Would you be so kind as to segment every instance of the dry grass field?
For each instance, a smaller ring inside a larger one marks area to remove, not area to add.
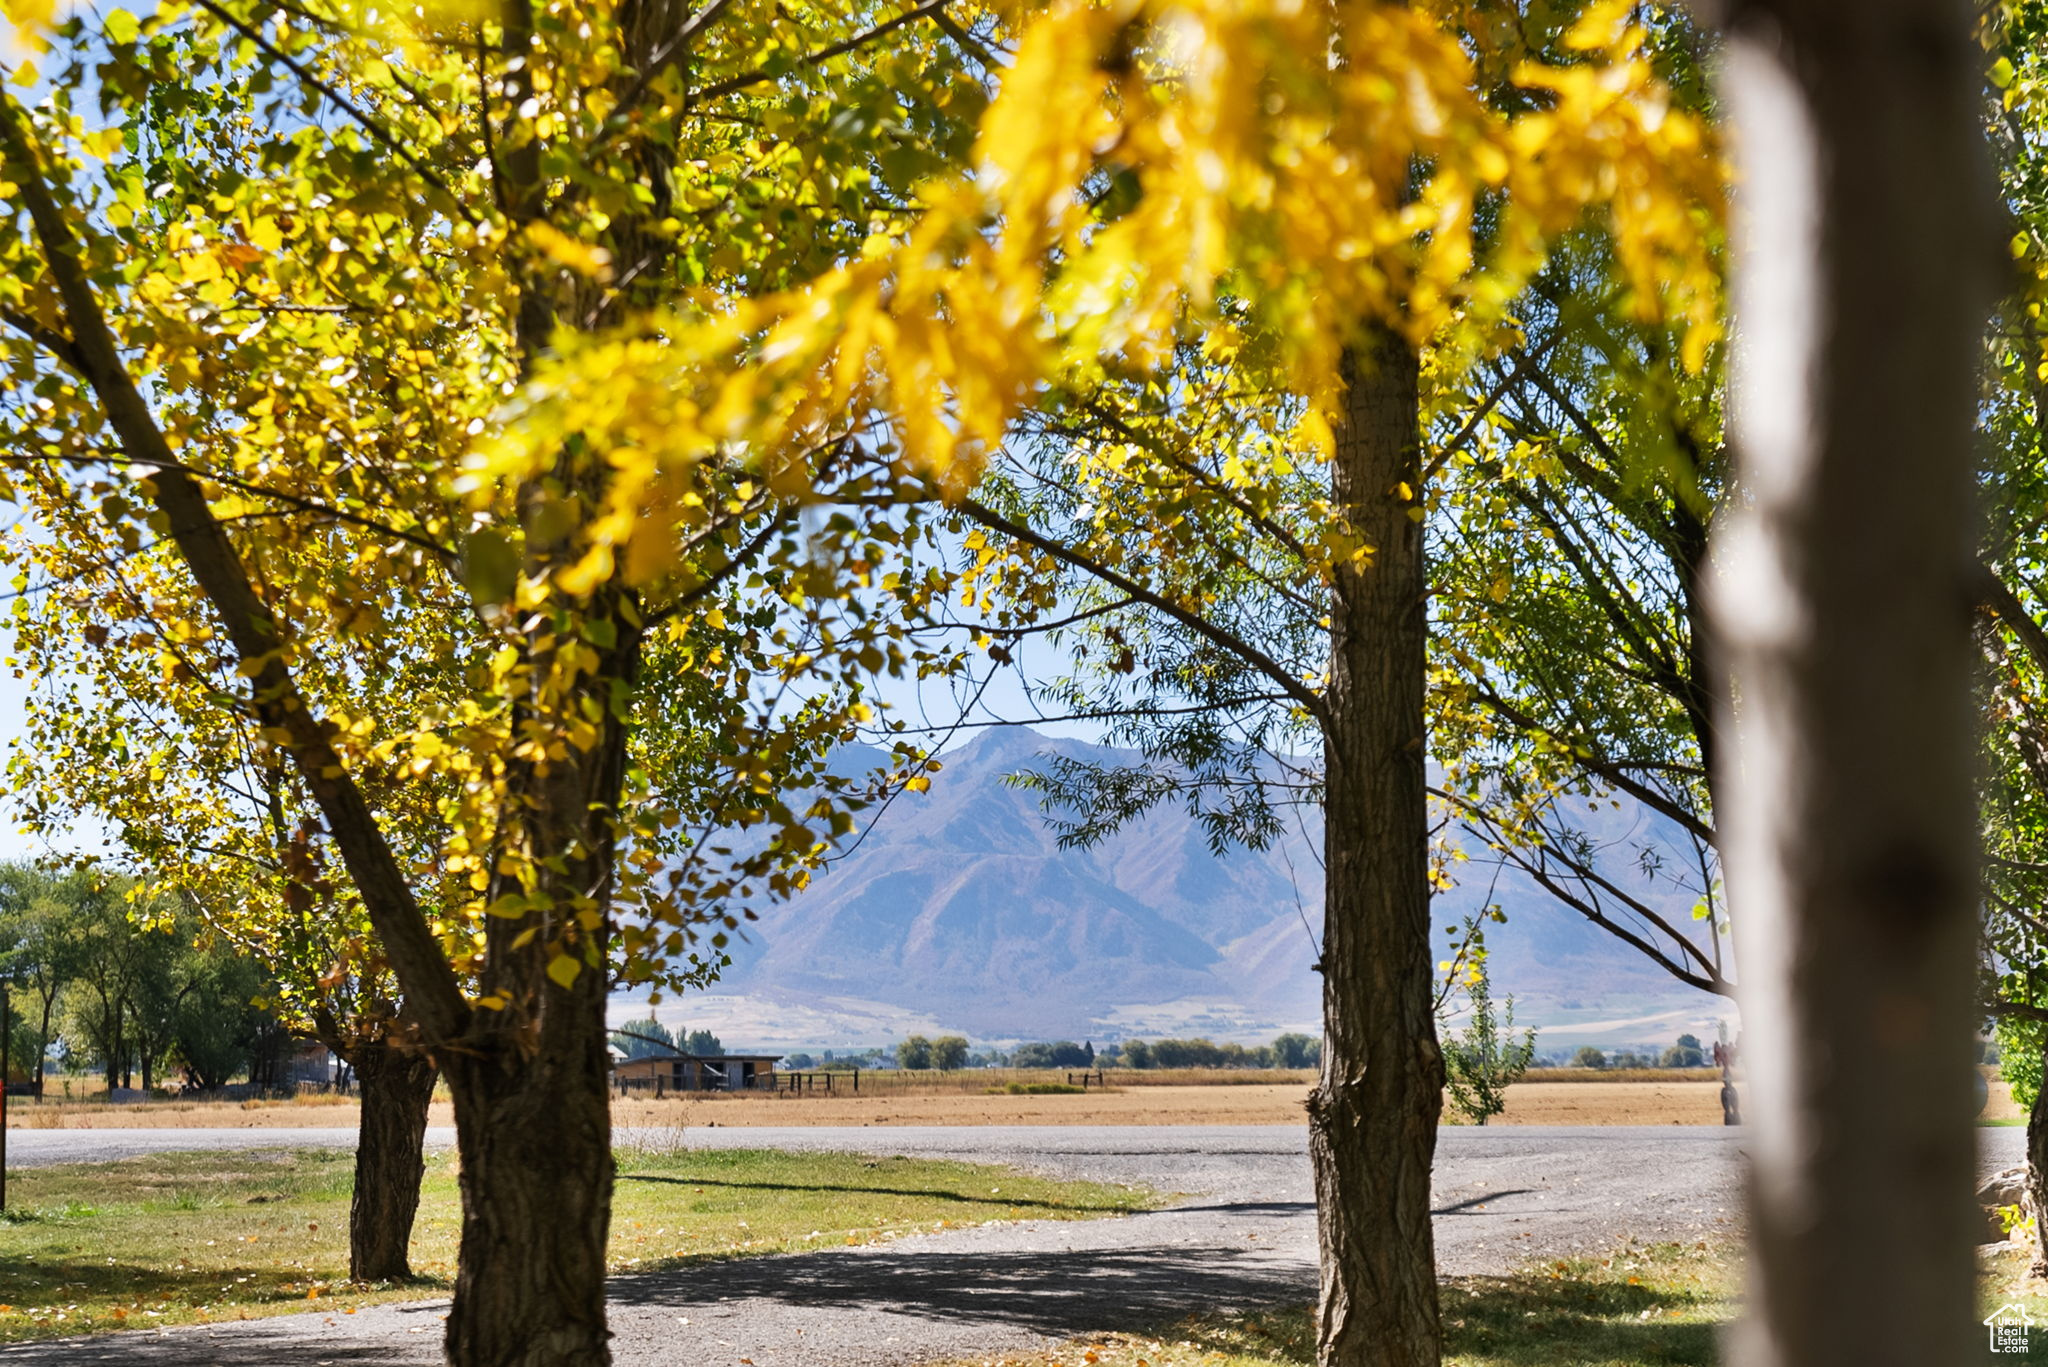
[[[847,1080],[830,1095],[742,1095],[708,1094],[615,1100],[613,1121],[622,1126],[666,1128],[680,1126],[1275,1125],[1302,1123],[1310,1073],[1112,1072],[1107,1087],[1051,1094],[1011,1092],[1008,1087],[1064,1082],[1064,1073],[993,1071],[945,1075],[867,1074],[856,1096]],[[1490,1123],[1510,1125],[1720,1125],[1718,1082],[1699,1072],[1652,1070],[1642,1079],[1558,1068],[1510,1088],[1506,1113]],[[309,1096],[292,1100],[235,1102],[161,1100],[115,1105],[92,1100],[11,1101],[9,1128],[235,1127],[354,1127],[357,1107],[349,1097]],[[1984,1121],[2007,1124],[2023,1118],[2005,1083],[1993,1077]],[[442,1100],[433,1107],[432,1124],[453,1124],[449,1106]]]

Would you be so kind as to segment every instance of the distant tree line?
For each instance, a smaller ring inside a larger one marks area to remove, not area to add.
[[[1697,1068],[1707,1066],[1711,1061],[1709,1050],[1694,1035],[1685,1034],[1661,1051],[1620,1050],[1610,1054],[1594,1046],[1582,1046],[1571,1057],[1570,1066],[1596,1069],[1665,1068]]]
[[[1296,1069],[1319,1066],[1321,1055],[1321,1041],[1308,1035],[1290,1033],[1279,1035],[1271,1044],[1250,1046],[1233,1042],[1217,1043],[1204,1038],[1123,1041],[1112,1057],[1104,1057],[1104,1063],[1136,1069],[1201,1068]]]
[[[1204,1038],[1114,1041],[1097,1048],[1091,1041],[1057,1040],[1024,1042],[1007,1051],[992,1047],[977,1051],[965,1037],[912,1035],[894,1045],[852,1050],[789,1053],[780,1066],[791,1071],[843,1071],[861,1068],[952,1071],[964,1068],[1005,1067],[1024,1069],[1083,1069],[1099,1067],[1145,1069],[1195,1068],[1298,1069],[1319,1066],[1322,1041],[1306,1034],[1285,1033],[1266,1045],[1221,1044]],[[642,1022],[626,1026],[646,1036],[657,1034]]]
[[[56,873],[19,863],[0,864],[0,979],[9,987],[13,1017],[7,1075],[41,1084],[52,1058],[68,1069],[104,1070],[110,1087],[153,1089],[176,1073],[189,1085],[211,1091],[240,1076],[259,1081],[279,1075],[293,1047],[290,1036],[262,1004],[271,985],[256,963],[213,940],[195,915],[175,904],[134,899],[131,881],[84,871]]]
[[[663,1055],[684,1054],[702,1057],[724,1056],[725,1049],[719,1037],[708,1030],[685,1031],[679,1027],[672,1031],[650,1014],[647,1018],[625,1022],[612,1030],[611,1043],[629,1060]]]

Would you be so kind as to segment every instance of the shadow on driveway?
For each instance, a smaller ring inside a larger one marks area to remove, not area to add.
[[[696,1309],[747,1317],[763,1313],[763,1302],[819,1313],[822,1322],[852,1311],[941,1320],[966,1320],[1059,1337],[1102,1331],[1143,1329],[1181,1318],[1194,1308],[1214,1309],[1270,1304],[1314,1293],[1314,1267],[1296,1258],[1207,1244],[1112,1249],[811,1254],[696,1266],[683,1271],[613,1279],[610,1300],[623,1311]]]
[[[669,1271],[611,1278],[612,1325],[620,1347],[645,1335],[672,1338],[679,1313],[734,1340],[802,1328],[819,1361],[830,1362],[835,1338],[874,1342],[878,1326],[909,1320],[935,1326],[953,1323],[1058,1338],[1099,1332],[1141,1330],[1179,1320],[1194,1309],[1217,1310],[1297,1301],[1313,1294],[1314,1268],[1300,1259],[1206,1243],[1119,1249],[984,1251],[848,1250],[702,1263]],[[33,1362],[39,1367],[133,1364],[137,1367],[417,1367],[438,1362],[444,1302],[367,1308],[355,1315],[308,1314],[239,1323],[0,1347],[0,1364]]]

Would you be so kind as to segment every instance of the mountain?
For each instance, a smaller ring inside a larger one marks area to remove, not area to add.
[[[1092,849],[1063,851],[1034,794],[1005,781],[1050,754],[1134,763],[1136,755],[1012,727],[987,732],[949,757],[927,794],[905,794],[799,898],[764,910],[713,993],[663,1006],[662,1014],[767,1048],[881,1044],[913,1030],[953,1030],[980,1042],[1053,1037],[1104,1039],[1175,1034],[1260,1041],[1284,1030],[1317,1031],[1320,1013],[1314,927],[1320,927],[1320,824],[1310,819],[1266,850],[1211,854],[1202,829],[1178,808],[1159,809]],[[1677,983],[1631,949],[1516,876],[1468,863],[1462,883],[1433,906],[1439,933],[1492,898],[1510,917],[1488,935],[1495,994],[1516,993],[1518,1020],[1543,1028],[1543,1044],[1663,1042],[1732,1013],[1727,1004]],[[1603,808],[1597,819],[1602,839],[1657,838],[1642,814]],[[1671,887],[1661,899],[1683,924],[1692,898]]]

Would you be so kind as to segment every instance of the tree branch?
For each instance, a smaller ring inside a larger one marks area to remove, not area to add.
[[[26,208],[63,304],[82,372],[126,452],[156,469],[146,484],[194,578],[220,617],[240,660],[251,673],[252,704],[265,726],[282,737],[326,821],[402,984],[430,1033],[446,1040],[459,1034],[470,1009],[367,800],[334,749],[328,727],[309,710],[285,661],[280,628],[194,479],[184,472],[123,362],[68,220],[50,190],[35,146],[12,95],[0,90],[0,159]]]
[[[1569,746],[1571,762],[1606,781],[1682,827],[1692,836],[1710,846],[1718,844],[1715,832],[1695,815],[1633,777],[1613,762],[1583,753],[1564,738],[1488,690],[1475,685],[1473,698],[1527,733],[1548,738]]]
[[[377,141],[401,159],[426,183],[441,193],[455,212],[473,226],[481,222],[452,190],[448,184],[379,122],[357,106],[334,86],[267,40],[259,30],[231,13],[214,0],[196,0],[197,4],[243,37],[266,56],[284,67],[298,79],[319,92]]]
[[[1980,564],[1978,592],[1981,596],[1980,610],[1994,618],[2014,635],[2035,667],[2048,675],[2048,635],[1998,572],[1988,564]]]
[[[923,4],[858,34],[798,59],[794,64],[798,68],[817,65],[858,48],[903,26],[942,11],[953,0],[928,0]],[[693,92],[688,96],[691,103],[714,99],[776,78],[779,73],[757,70],[719,82]]]
[[[960,511],[981,524],[1034,547],[1061,562],[1110,584],[1131,598],[1152,607],[1233,654],[1272,680],[1286,695],[1321,721],[1327,713],[1323,698],[1284,670],[1276,661],[1234,633],[1173,602],[1115,570],[1094,561],[1051,538],[1007,518],[973,499],[963,499],[956,505]]]

